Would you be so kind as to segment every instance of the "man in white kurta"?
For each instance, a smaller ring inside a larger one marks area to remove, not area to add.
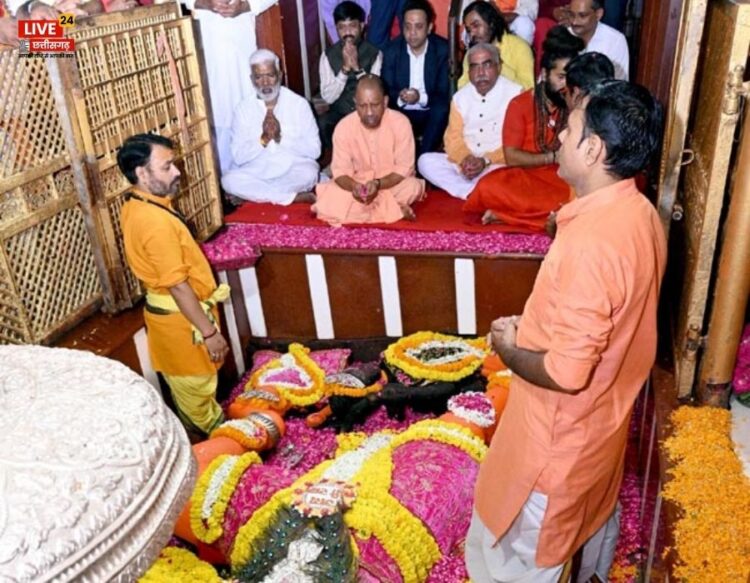
[[[281,85],[278,57],[271,51],[260,49],[250,57],[251,78],[255,94],[243,100],[235,110],[231,131],[231,168],[222,175],[222,186],[228,195],[252,202],[267,202],[284,205],[297,201],[312,202],[313,198],[311,191],[318,180],[319,168],[316,160],[320,154],[320,143],[316,122],[309,104],[305,99]]]
[[[586,44],[583,52],[598,52],[603,54],[611,60],[614,66],[616,79],[623,80],[629,80],[629,51],[626,38],[622,33],[601,21],[604,14],[603,2],[599,0],[572,0],[569,6],[570,18],[570,30],[577,36],[583,39]]]
[[[211,100],[212,119],[220,165],[222,172],[228,170],[231,161],[230,138],[233,111],[240,101],[254,94],[247,71],[249,57],[256,50],[255,17],[277,2],[275,0],[182,0],[199,23],[209,92]]]
[[[502,140],[502,131],[508,103],[523,90],[522,86],[500,76],[501,64],[497,47],[491,44],[479,43],[471,48],[468,53],[470,83],[457,92],[452,98],[448,124],[444,138],[445,153],[424,153],[418,160],[419,172],[426,180],[457,198],[466,199],[483,176],[505,164]]]

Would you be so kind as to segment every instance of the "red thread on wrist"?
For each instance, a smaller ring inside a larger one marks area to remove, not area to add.
[[[213,332],[208,335],[204,335],[203,337],[204,341],[213,337],[218,333],[218,328],[214,328]]]

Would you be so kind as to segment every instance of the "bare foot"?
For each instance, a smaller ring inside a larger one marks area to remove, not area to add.
[[[486,225],[491,224],[499,224],[503,222],[490,210],[487,210],[483,215],[481,220],[482,224]]]
[[[301,192],[296,195],[293,202],[298,203],[309,203],[311,204],[316,202],[316,197],[315,193],[310,191]]]
[[[403,205],[402,208],[403,218],[410,221],[416,221],[416,215],[409,205]]]

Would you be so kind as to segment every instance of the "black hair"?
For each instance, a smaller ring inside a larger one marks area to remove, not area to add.
[[[334,23],[347,20],[355,20],[364,23],[366,19],[365,11],[356,3],[350,0],[344,0],[335,7],[333,13]]]
[[[387,96],[388,94],[384,80],[380,76],[369,73],[362,76],[357,82],[357,90],[361,84],[374,84],[378,87],[382,94],[382,95]]]
[[[505,20],[496,7],[490,2],[483,0],[475,0],[468,5],[464,10],[462,16],[464,22],[468,14],[475,12],[479,15],[481,19],[487,23],[491,32],[491,36],[488,42],[499,42],[508,30]]]
[[[588,95],[593,87],[606,80],[614,78],[614,67],[611,61],[606,55],[596,52],[590,52],[581,54],[572,59],[565,67],[566,79],[566,85],[568,89],[579,88],[582,97]]]
[[[163,136],[156,134],[137,134],[126,139],[117,154],[117,162],[120,169],[123,174],[131,184],[135,184],[139,181],[135,172],[137,168],[145,166],[149,163],[153,146],[160,145],[173,151],[174,147],[172,140]]]
[[[434,23],[435,19],[435,11],[431,4],[426,0],[406,0],[402,13],[402,20],[405,16],[406,12],[414,10],[422,10],[426,15],[428,24]]]
[[[549,71],[554,68],[556,61],[563,59],[572,59],[578,55],[585,47],[584,40],[572,34],[566,27],[558,25],[550,29],[542,45],[542,50],[541,67],[547,71]]]
[[[592,0],[592,9],[595,10],[599,10],[604,8],[604,2],[600,0]]]
[[[594,133],[605,143],[607,153],[606,164],[609,174],[621,179],[631,178],[646,168],[661,147],[663,118],[661,106],[646,88],[637,84],[612,79],[603,82],[592,89],[585,110],[585,123],[583,131],[583,138]]]

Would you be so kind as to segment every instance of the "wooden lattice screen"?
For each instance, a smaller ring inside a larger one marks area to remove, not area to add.
[[[46,342],[102,305],[111,312],[127,307],[142,294],[138,282],[126,266],[121,241],[118,216],[128,184],[116,166],[116,153],[123,140],[132,134],[153,131],[175,140],[183,178],[178,206],[201,240],[208,237],[220,227],[222,220],[218,181],[199,64],[190,18],[180,18],[176,3],[105,15],[80,21],[71,34],[76,40],[76,59],[25,59],[9,49],[0,52],[0,343]],[[159,37],[165,38],[170,50],[159,50]]]

